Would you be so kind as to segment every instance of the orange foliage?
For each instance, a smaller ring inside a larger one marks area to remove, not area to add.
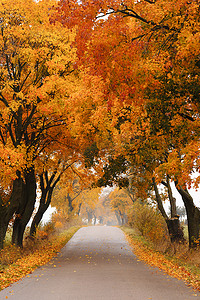
[[[144,203],[143,204],[136,201],[129,211],[128,216],[128,221],[131,226],[132,227],[136,229],[139,233],[153,243],[155,248],[157,247],[164,242],[165,242],[169,243],[169,237],[164,219],[163,218],[156,209],[149,205]]]

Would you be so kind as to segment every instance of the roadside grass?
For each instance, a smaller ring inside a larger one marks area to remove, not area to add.
[[[200,249],[192,250],[188,250],[188,244],[178,244],[170,245],[164,252],[156,250],[152,243],[150,242],[142,236],[138,235],[136,231],[132,228],[124,226],[120,227],[124,232],[130,244],[133,248],[134,252],[138,258],[148,263],[149,265],[157,267],[162,270],[169,275],[185,281],[186,284],[193,287],[195,289],[200,291]],[[162,245],[159,247],[162,248]]]
[[[6,245],[0,252],[0,290],[1,290],[7,287],[11,284],[19,280],[23,277],[33,272],[36,268],[45,264],[58,254],[61,249],[71,238],[75,233],[81,226],[73,226],[63,230],[59,230],[53,233],[49,234],[44,231],[39,230],[35,239],[27,238],[25,241],[23,249],[10,244],[9,241],[6,241]]]

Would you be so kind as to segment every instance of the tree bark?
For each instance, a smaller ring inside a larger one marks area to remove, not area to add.
[[[119,227],[121,224],[122,226],[122,221],[119,213],[116,209],[115,211],[115,215],[117,219]]]
[[[170,203],[171,218],[175,218],[173,217],[177,216],[176,201],[176,200],[173,196],[170,184],[169,176],[167,174],[167,185],[168,195]]]
[[[156,182],[154,177],[153,176],[152,180],[155,193],[157,203],[158,207],[159,210],[165,220],[168,220],[169,218],[166,213],[163,205],[162,200],[160,196]]]
[[[93,212],[92,211],[87,209],[88,223],[89,224],[92,220],[93,216]]]
[[[74,209],[72,205],[73,200],[70,196],[68,192],[67,197],[68,202],[69,212],[72,213],[73,209]]]
[[[184,203],[186,210],[188,223],[189,243],[189,247],[192,248],[196,248],[198,245],[199,240],[200,220],[200,212],[199,208],[196,207],[193,201],[193,199],[186,188],[179,185],[177,180],[175,183],[177,190],[180,194]]]
[[[13,187],[11,195],[8,201],[8,203],[4,204],[1,197],[0,198],[0,249],[4,248],[3,247],[3,244],[9,223],[13,216],[19,208],[23,201],[24,191],[24,183],[22,177],[21,179],[21,174],[18,170],[17,173],[17,177],[14,181],[13,183]]]
[[[180,225],[179,217],[177,215],[176,217],[166,220],[167,225],[171,241],[172,242],[178,242],[183,241],[183,242],[185,241],[183,231]]]
[[[8,225],[6,219],[7,211],[7,207],[4,205],[3,204],[1,197],[0,198],[0,249],[4,248],[3,247],[3,244],[5,237]]]
[[[42,219],[44,214],[48,208],[51,202],[53,191],[55,187],[59,181],[61,177],[61,174],[58,175],[56,179],[57,168],[49,178],[48,175],[48,171],[43,172],[39,177],[40,177],[40,188],[42,193],[41,195],[40,202],[38,210],[33,219],[30,230],[30,236],[32,236],[32,237],[36,235],[36,231],[39,224]],[[45,181],[46,184],[44,184],[44,179]]]
[[[33,212],[36,199],[36,181],[34,169],[33,167],[27,170],[26,170],[24,175],[25,179],[25,192],[23,204],[19,209],[16,216],[13,227],[12,243],[20,247],[23,247],[23,238],[26,226],[28,223],[31,217]]]
[[[48,200],[44,199],[44,201],[41,201],[37,212],[34,217],[31,225],[30,232],[30,236],[32,236],[32,237],[36,235],[36,231],[38,226],[42,219],[44,214],[48,208],[51,202],[52,195],[53,191],[53,188],[52,188],[48,191],[47,196],[48,194],[47,199]]]
[[[77,215],[80,216],[80,214],[82,203],[79,203],[78,208],[78,210]]]

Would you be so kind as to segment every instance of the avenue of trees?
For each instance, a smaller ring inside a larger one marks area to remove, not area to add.
[[[190,187],[198,188],[200,179],[199,173],[200,163],[200,76],[200,6],[198,0],[170,0],[110,1],[42,0],[36,2],[32,0],[22,1],[0,0],[0,188],[0,247],[2,248],[7,229],[11,219],[13,226],[12,240],[15,245],[22,246],[25,229],[33,214],[38,187],[40,191],[40,204],[32,223],[30,235],[34,235],[38,224],[51,202],[53,191],[58,194],[57,206],[61,200],[68,203],[68,209],[72,212],[75,206],[77,215],[82,202],[88,203],[83,207],[89,219],[96,204],[95,200],[99,192],[98,187],[115,184],[124,189],[120,198],[114,191],[112,197],[112,207],[120,217],[123,224],[126,220],[125,207],[131,205],[137,198],[141,202],[153,197],[157,207],[164,219],[172,241],[184,241],[177,210],[176,203],[171,187],[172,181],[181,196],[186,210],[189,236],[189,246],[194,248],[198,244],[200,225],[200,211],[189,192]],[[164,187],[170,204],[170,216],[165,210],[159,188],[159,184]],[[92,184],[96,187],[92,195],[87,194]],[[103,209],[103,203],[98,209],[101,217]]]

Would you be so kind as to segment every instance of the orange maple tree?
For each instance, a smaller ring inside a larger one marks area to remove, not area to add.
[[[61,2],[62,20],[64,24],[77,24],[77,35],[76,46],[81,45],[79,59],[89,73],[103,78],[104,86],[104,100],[94,107],[93,115],[88,119],[88,126],[94,126],[95,119],[96,139],[100,139],[102,135],[102,123],[105,124],[103,131],[109,133],[107,137],[112,137],[112,141],[109,145],[111,152],[124,153],[130,162],[134,155],[142,167],[142,156],[151,161],[151,153],[154,152],[155,162],[153,167],[151,163],[151,176],[159,174],[158,181],[162,181],[167,176],[176,182],[177,188],[183,199],[187,211],[190,247],[195,246],[199,236],[199,209],[195,207],[187,188],[194,182],[198,185],[199,177],[195,180],[191,178],[194,170],[199,171],[199,42],[199,5],[197,0],[189,4],[187,0],[178,1],[145,1],[136,1],[83,1]],[[146,154],[141,155],[141,147],[142,140],[149,148],[149,158],[147,147]],[[73,5],[73,12],[70,18],[68,12],[69,5]],[[84,21],[84,27],[77,22],[81,17]],[[144,138],[138,142],[138,137]],[[101,112],[100,119],[97,112]],[[84,35],[85,39],[80,40]]]
[[[104,166],[108,163],[110,158],[116,158],[123,155],[135,175],[134,181],[135,191],[140,191],[144,195],[153,183],[154,189],[157,183],[164,182],[171,198],[169,180],[175,181],[177,189],[181,195],[187,211],[190,247],[195,246],[199,236],[199,227],[200,213],[188,191],[188,187],[193,184],[197,187],[199,183],[199,176],[194,180],[192,176],[194,170],[199,172],[199,24],[199,1],[180,0],[177,4],[174,0],[112,1],[41,1],[37,3],[31,0],[25,3],[19,0],[11,7],[10,2],[1,0],[1,59],[0,104],[1,108],[0,131],[0,152],[4,153],[0,162],[2,168],[8,170],[0,175],[1,179],[8,185],[7,179],[15,178],[12,195],[18,188],[22,192],[24,187],[29,191],[23,200],[19,210],[15,205],[8,215],[18,214],[14,227],[14,239],[18,245],[22,243],[22,237],[19,232],[23,232],[33,210],[36,196],[36,178],[35,173],[42,160],[42,155],[47,151],[49,156],[54,152],[60,161],[58,139],[61,145],[66,134],[76,153],[92,154],[88,162],[93,164],[93,172],[101,177]],[[45,172],[54,172],[51,159],[50,165],[46,164]],[[13,206],[5,206],[1,199],[1,212]],[[175,207],[171,197],[172,217],[175,213]],[[66,146],[67,154],[71,155]]]
[[[72,45],[75,35],[74,29],[67,30],[59,23],[51,24],[49,19],[53,9],[54,1],[17,1],[13,4],[9,1],[0,0],[1,28],[0,41],[1,45],[0,56],[1,63],[0,68],[1,75],[0,82],[0,106],[1,110],[0,131],[0,139],[1,149],[5,153],[0,162],[6,166],[2,171],[9,165],[10,175],[6,177],[7,182],[15,178],[12,195],[15,199],[13,206],[11,200],[1,205],[1,211],[4,216],[1,220],[1,247],[9,219],[16,214],[13,230],[13,241],[18,245],[22,245],[23,232],[32,214],[36,198],[36,187],[35,164],[40,154],[55,141],[59,139],[62,131],[57,128],[61,127],[64,135],[64,129],[68,124],[66,108],[66,102],[76,82],[73,65],[76,59],[76,50]],[[14,174],[17,169],[17,176]],[[5,174],[0,177],[5,178]]]

